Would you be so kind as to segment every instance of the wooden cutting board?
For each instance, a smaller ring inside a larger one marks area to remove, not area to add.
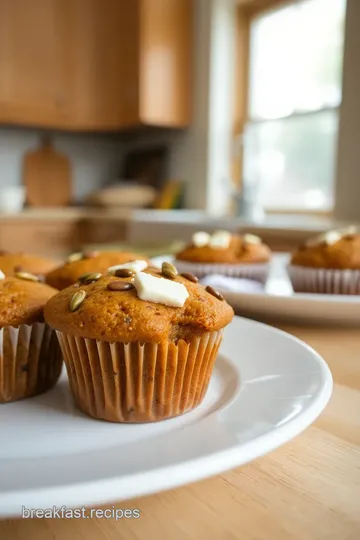
[[[54,149],[49,138],[43,138],[39,149],[26,153],[24,157],[23,168],[23,180],[26,190],[26,199],[29,206],[46,207],[65,206],[70,204],[72,195],[71,178],[71,170],[70,163],[67,157]]]

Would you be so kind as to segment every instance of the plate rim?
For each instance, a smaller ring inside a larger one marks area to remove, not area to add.
[[[306,349],[320,368],[321,376],[321,386],[313,402],[300,413],[282,425],[247,442],[234,444],[221,451],[214,451],[210,454],[157,468],[143,472],[75,483],[59,486],[55,485],[30,489],[17,489],[11,492],[0,492],[0,517],[19,517],[20,507],[33,508],[65,507],[72,508],[94,505],[98,506],[115,501],[117,503],[138,497],[146,496],[182,486],[221,474],[234,468],[240,467],[278,448],[300,434],[312,424],[329,402],[333,387],[333,381],[330,369],[324,359],[309,345],[291,334],[263,323],[243,317],[234,316],[234,321],[243,322],[255,327],[265,327],[266,331],[280,335],[294,342],[299,346]],[[119,497],[119,482],[126,495]],[[46,504],[46,499],[51,499],[53,504]],[[34,502],[28,505],[29,498]],[[24,501],[19,505],[19,500]]]
[[[225,290],[218,286],[217,288],[223,295],[235,295],[240,298],[253,298],[255,297],[264,299],[279,300],[286,302],[297,303],[305,303],[309,304],[314,302],[318,304],[322,303],[329,304],[331,303],[336,304],[342,304],[347,306],[352,305],[360,305],[360,295],[344,295],[309,293],[295,293],[292,295],[278,294],[273,294],[266,292],[259,291],[247,292],[238,292]]]

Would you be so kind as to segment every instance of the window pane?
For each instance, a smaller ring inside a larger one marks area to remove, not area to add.
[[[333,197],[334,175],[338,122],[338,112],[336,109],[302,116],[249,125],[245,133],[244,160],[244,187],[248,189],[252,186],[257,193],[257,200],[266,208],[330,209],[333,204]]]
[[[344,23],[346,0],[304,0],[260,16],[251,25],[251,40],[249,110],[250,118],[262,118],[266,119],[285,117],[295,112],[316,110],[328,106],[338,106],[341,100],[341,80],[343,49]]]

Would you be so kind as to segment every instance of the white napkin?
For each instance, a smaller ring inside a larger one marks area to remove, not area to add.
[[[249,293],[254,292],[264,292],[264,287],[261,283],[251,280],[243,278],[235,278],[216,274],[212,274],[204,277],[200,280],[203,285],[207,286],[209,285],[220,291]]]

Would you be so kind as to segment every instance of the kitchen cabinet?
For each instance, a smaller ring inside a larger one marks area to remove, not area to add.
[[[57,257],[61,258],[66,254],[77,249],[79,245],[79,240],[78,229],[76,223],[65,221],[58,219],[49,220],[19,219],[2,219],[0,230],[0,246],[2,250],[11,251],[19,251],[38,254],[44,256]]]
[[[191,82],[193,43],[193,0],[0,0],[0,123],[80,131],[113,131],[142,126],[183,127],[190,123]]]
[[[69,112],[70,98],[69,93],[70,89],[66,69],[66,50],[62,47],[63,31],[60,8],[60,2],[56,0],[35,0],[34,2],[17,0],[0,0],[0,122],[8,124],[43,125],[63,125]]]
[[[58,216],[42,218],[40,214],[38,218],[32,217],[0,216],[0,249],[8,251],[20,251],[58,258],[62,258],[69,253],[81,250],[84,245],[92,243],[102,244],[111,243],[120,243],[126,240],[127,232],[127,220],[104,218],[95,218],[74,217],[70,218]]]

